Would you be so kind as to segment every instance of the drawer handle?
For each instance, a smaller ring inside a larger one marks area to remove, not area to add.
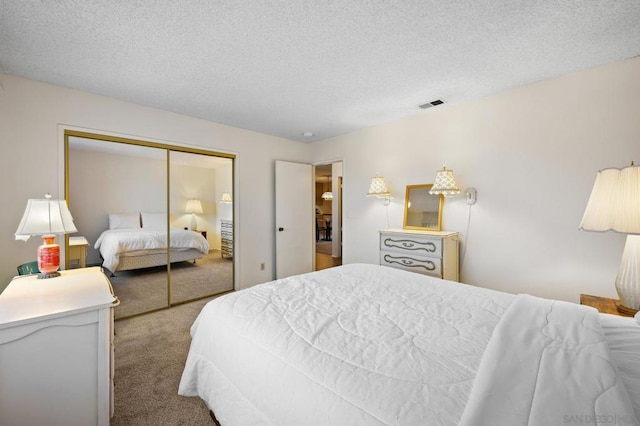
[[[395,257],[385,253],[384,257],[384,261],[390,265],[397,264],[404,266],[414,267],[419,268],[423,268],[427,271],[433,271],[436,269],[436,265],[433,261],[427,260],[421,260],[415,259],[408,257]],[[414,263],[419,262],[421,263]]]
[[[434,253],[437,251],[437,247],[434,243],[429,241],[425,242],[420,242],[408,240],[395,240],[391,238],[385,238],[383,242],[384,246],[389,247],[398,247],[406,249],[415,250],[423,250],[429,253]]]

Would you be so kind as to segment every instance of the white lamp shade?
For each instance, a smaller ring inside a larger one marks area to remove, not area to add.
[[[614,231],[628,234],[615,283],[622,306],[618,306],[618,311],[631,314],[640,308],[640,167],[632,165],[623,169],[611,168],[602,170],[598,173],[579,229],[593,231]]]
[[[365,195],[370,196],[375,196],[381,198],[389,197],[391,194],[385,184],[384,177],[380,176],[375,176],[371,178],[370,187],[368,193]]]
[[[598,172],[580,227],[581,230],[598,231],[606,231],[611,230],[622,233],[631,234],[640,234],[640,166],[631,166],[622,169],[612,168],[605,169]]]
[[[48,198],[46,199],[29,199],[25,210],[15,235],[17,239],[26,240],[33,235],[47,235],[64,234],[77,232],[73,219],[64,200],[52,200]]]
[[[232,202],[232,198],[230,193],[224,192],[221,197],[220,203],[229,204],[233,203]]]
[[[186,209],[186,213],[189,213],[202,214],[203,212],[201,201],[197,199],[191,199],[187,201]]]
[[[324,192],[321,196],[322,199],[327,200],[331,200],[333,199],[333,195],[332,192]]]
[[[458,194],[462,191],[457,187],[453,173],[453,170],[450,170],[443,166],[443,169],[438,171],[433,185],[429,191],[430,194],[438,195],[439,194],[445,195],[445,196]]]

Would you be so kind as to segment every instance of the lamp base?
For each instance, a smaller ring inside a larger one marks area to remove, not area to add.
[[[38,267],[40,273],[38,278],[52,278],[60,275],[58,272],[60,261],[60,249],[59,245],[54,243],[55,237],[54,235],[43,235],[43,244],[38,247],[37,255]]]
[[[617,310],[621,315],[633,317],[638,311],[638,310],[624,306],[621,302],[617,301],[615,301],[615,305]]]
[[[637,311],[640,307],[640,235],[628,235],[626,241],[618,273],[615,284],[620,301],[619,312],[632,311]]]
[[[44,279],[53,278],[57,277],[61,275],[59,272],[54,272],[52,273],[41,273],[37,275],[37,279]]]

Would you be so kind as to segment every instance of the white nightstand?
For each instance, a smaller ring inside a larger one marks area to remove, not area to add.
[[[43,425],[48,424],[71,425],[108,425],[113,411],[113,309],[118,303],[107,278],[98,267],[63,271],[59,277],[39,280],[36,275],[15,277],[0,296],[0,425]]]

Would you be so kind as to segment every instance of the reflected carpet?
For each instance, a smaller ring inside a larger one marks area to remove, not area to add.
[[[233,290],[233,260],[228,258],[222,259],[219,252],[211,252],[195,262],[179,262],[171,265],[171,304]],[[109,277],[115,293],[121,302],[119,306],[115,308],[115,319],[121,318],[166,307],[168,303],[167,288],[168,290],[167,270],[165,266],[161,266],[136,270],[116,272],[115,277]]]

